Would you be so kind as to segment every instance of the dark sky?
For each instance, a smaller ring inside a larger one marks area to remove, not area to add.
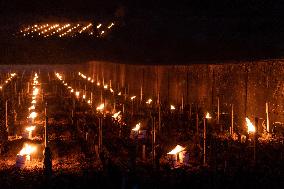
[[[99,14],[103,14],[107,15],[112,14],[118,6],[122,5],[126,7],[131,14],[138,14],[162,16],[171,16],[173,17],[186,16],[226,17],[254,17],[271,18],[283,15],[283,4],[281,0],[229,0],[220,0],[216,1],[206,0],[180,0],[176,1],[154,0],[67,0],[9,0],[1,0],[1,14],[17,17],[19,15],[30,15],[47,16],[54,15],[58,16],[65,15],[72,15],[79,16],[84,15],[95,16]]]
[[[1,0],[0,9],[2,28],[12,27],[24,23],[51,20],[71,19],[75,20],[86,19],[101,20],[114,18],[116,10],[122,7],[124,14],[120,27],[107,42],[103,44],[115,57],[123,57],[127,54],[143,61],[146,59],[165,61],[179,58],[185,60],[193,58],[200,59],[236,58],[259,57],[277,57],[282,56],[284,49],[284,3],[280,0],[220,0],[216,1],[208,0],[180,0],[176,1],[154,0],[104,0],[100,1],[96,0],[71,0],[67,1],[59,0],[28,0],[24,1],[14,0]]]

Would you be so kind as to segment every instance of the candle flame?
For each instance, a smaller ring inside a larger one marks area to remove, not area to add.
[[[37,113],[35,112],[31,112],[28,118],[30,118],[35,119],[33,118],[37,117]]]
[[[81,76],[82,78],[87,79],[87,77],[83,74],[81,74]]]
[[[26,160],[30,161],[30,155],[36,151],[36,147],[32,146],[28,144],[24,144],[24,146],[21,150],[18,155],[24,156],[24,155],[26,156]]]
[[[151,104],[152,100],[153,99],[149,99],[145,102],[148,104]]]
[[[136,124],[135,128],[131,129],[134,131],[139,131],[141,124],[140,122]]]
[[[208,113],[210,112],[207,112],[205,118],[207,119],[211,119],[212,118],[210,114]]]
[[[37,88],[36,87],[33,91],[33,95],[35,96],[38,95],[39,89]]]
[[[170,105],[170,109],[173,110],[175,110],[175,106],[174,105]]]
[[[114,113],[112,117],[116,119],[120,114],[122,112],[120,111],[116,113]]]
[[[60,80],[62,80],[62,76],[58,73],[56,73],[56,77]]]
[[[31,110],[35,109],[35,106],[33,104],[30,108],[29,106],[29,110]]]
[[[129,99],[133,100],[137,97],[135,96],[133,96]]]
[[[246,117],[246,123],[248,128],[247,129],[248,133],[254,133],[255,131],[255,127],[249,119],[249,118]]]
[[[33,131],[34,129],[35,131],[35,126],[29,126],[31,127],[27,127],[25,130],[29,132]]]
[[[101,104],[96,108],[98,111],[102,111],[104,108],[104,104],[103,103]]]
[[[179,145],[177,145],[174,149],[167,153],[168,154],[174,155],[177,154],[182,151],[186,149],[185,148]]]

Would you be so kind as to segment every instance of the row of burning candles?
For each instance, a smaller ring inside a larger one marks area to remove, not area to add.
[[[32,96],[31,106],[28,108],[29,112],[29,116],[26,118],[31,119],[31,123],[34,124],[34,120],[37,116],[37,114],[35,111],[35,107],[37,102],[36,100],[39,94],[39,88],[38,75],[39,74],[35,73],[33,79],[33,84],[32,82],[33,87]],[[31,145],[27,143],[25,143],[23,148],[21,150],[18,155],[25,156],[26,160],[29,161],[30,161],[30,155],[36,151],[36,147]],[[35,129],[35,126],[31,125],[33,126],[29,126],[25,129],[28,133],[28,138],[30,139],[34,138],[32,137],[32,133]]]
[[[254,133],[255,131],[255,127],[251,122],[249,119],[249,118],[246,117],[247,132],[250,133]],[[94,79],[80,72],[78,72],[78,75],[82,78],[92,83],[94,83]],[[111,93],[115,94],[114,89],[113,91],[111,84],[111,80],[110,83],[109,87],[108,84],[104,84],[103,87],[103,88],[107,90],[108,88]],[[150,98],[144,103],[149,104],[151,104],[153,100]],[[210,115],[208,112],[207,112],[205,116],[207,119],[212,117]],[[174,105],[170,105],[170,110],[174,110],[176,109]],[[135,96],[131,96],[130,99],[132,101],[137,97]],[[97,82],[97,86],[100,87],[101,85],[101,84],[98,80]],[[121,96],[121,92],[118,92],[117,95],[120,96]]]
[[[68,90],[71,94],[75,94],[76,98],[80,98],[80,91],[75,91],[73,87],[63,80],[63,76],[58,73],[55,73],[56,76]],[[82,99],[87,101],[86,102],[91,106],[92,106],[94,98],[93,100],[92,96],[92,94],[90,98],[87,98],[86,94],[82,94]],[[100,103],[96,108],[97,111],[99,112],[103,112],[105,109],[105,103]],[[116,120],[121,120],[121,111],[120,111],[113,113],[112,117]]]
[[[71,36],[78,34],[80,34],[88,31],[90,35],[91,35],[95,34],[93,33],[94,29],[92,29],[93,25],[92,23],[85,24],[73,23],[69,23],[63,24],[57,23],[59,24],[46,24],[40,25],[42,24],[36,24],[32,26],[29,26],[20,30],[20,33],[24,36],[32,35],[30,37],[39,36],[49,37],[58,34],[59,38],[67,35],[72,34]],[[108,30],[112,28],[115,24],[112,21],[107,27]],[[95,27],[98,29],[102,28],[104,26],[100,23]],[[99,32],[101,36],[102,35],[107,31],[103,30]]]
[[[104,89],[107,90],[109,90],[113,95],[117,94],[117,96],[121,96],[122,94],[122,92],[120,91],[116,93],[115,92],[112,87],[111,85],[111,81],[109,81],[110,84],[109,85],[104,83],[105,84],[102,84]],[[78,75],[82,78],[92,83],[94,83],[94,79],[90,77],[89,77],[84,74],[80,72],[78,72]],[[154,101],[150,98],[148,98],[145,103],[149,105]],[[132,101],[135,100],[137,96],[135,95],[131,96],[128,98]],[[176,109],[174,105],[170,105],[169,109],[174,110]],[[99,88],[101,86],[101,82],[99,81],[98,80],[96,84]]]
[[[74,89],[66,83],[63,79],[62,75],[58,74],[60,73],[55,73],[56,77],[61,81],[63,85],[67,87],[70,91],[70,93],[74,93]],[[140,122],[135,125],[135,127],[131,130],[137,133],[138,136],[141,127],[141,123]],[[121,111],[119,111],[115,113],[111,116],[116,120],[121,120]],[[86,79],[92,83],[94,83],[94,79],[92,79],[79,72],[79,76],[80,76],[84,79]],[[101,112],[102,111],[103,111],[105,107],[104,103],[102,103],[98,106],[97,106],[96,110]],[[114,93],[113,89],[112,91],[111,84],[108,88],[108,85],[104,85],[103,87],[105,90],[109,89],[111,93]],[[78,99],[80,94],[79,92],[80,91],[76,91],[75,94]],[[81,97],[84,99],[86,99],[86,96],[84,95]],[[131,100],[132,100],[137,96],[133,96],[132,98],[131,96]],[[91,100],[87,100],[88,104],[91,104],[90,101]],[[101,83],[97,82],[97,86],[100,86],[100,84]],[[148,99],[148,103],[151,103],[152,100],[150,98],[150,102]],[[121,95],[121,92],[117,94],[120,95]]]
[[[0,90],[6,85],[10,82],[11,82],[13,78],[18,74],[14,73],[11,73],[9,77],[6,79],[2,85],[0,85]]]
[[[254,125],[252,123],[249,118],[246,117],[246,121],[247,131],[249,133],[255,133],[256,130]],[[175,154],[179,153],[185,149],[185,148],[179,145],[177,145],[173,150],[168,153],[169,154]],[[82,77],[84,79],[92,83],[94,83],[94,79],[93,79],[90,77],[88,77],[80,72],[77,74]],[[132,130],[138,133],[141,127],[141,123],[137,123],[133,129]],[[106,84],[102,86],[104,87],[102,88],[106,89],[110,88],[109,89],[111,93],[115,94],[114,90],[111,88],[111,84],[110,84],[109,88],[107,84]],[[207,119],[211,119],[212,118],[210,114],[208,112],[205,114],[205,118]],[[152,99],[150,97],[146,102],[146,104],[150,104],[152,103]],[[175,106],[174,105],[170,105],[170,109],[173,110],[175,110]],[[130,99],[132,101],[137,97],[135,96],[131,96]],[[98,88],[99,87],[101,86],[101,85],[99,81],[97,83]],[[120,96],[121,94],[121,92],[118,92],[117,95]]]

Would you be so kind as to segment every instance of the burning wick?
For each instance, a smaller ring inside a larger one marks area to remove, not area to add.
[[[152,100],[153,99],[149,99],[145,102],[148,104],[151,104]]]
[[[248,133],[253,133],[257,130],[255,130],[255,126],[253,125],[249,119],[249,118],[246,117],[246,123],[248,128],[247,129]]]
[[[167,153],[167,154],[174,155],[178,154],[179,153],[184,150],[185,150],[185,148],[179,145],[177,145],[174,149]]]
[[[140,122],[136,124],[135,128],[131,129],[134,131],[139,131],[141,124]]]
[[[35,106],[33,104],[30,108],[29,106],[29,110],[34,110],[35,108]]]
[[[35,96],[38,95],[39,89],[37,88],[35,88],[33,92],[34,97]]]
[[[99,105],[96,109],[98,111],[102,111],[104,108],[104,104],[103,103]]]
[[[32,119],[36,118],[37,114],[36,112],[31,112],[28,118],[32,118]]]
[[[120,112],[114,113],[112,117],[116,119],[119,115],[121,112],[122,111],[118,111]]]
[[[75,94],[78,98],[79,96],[79,92],[77,90]]]
[[[32,139],[32,131],[35,130],[35,126],[29,126],[31,127],[27,127],[25,130],[29,132],[29,139]]]
[[[209,113],[210,112],[207,112],[205,118],[207,119],[211,119],[212,118]]]
[[[137,97],[135,96],[133,96],[129,99],[133,100]]]
[[[28,144],[24,144],[24,146],[21,150],[18,155],[25,156],[26,156],[26,160],[29,161],[30,161],[30,155],[36,151],[36,147],[34,147]]]

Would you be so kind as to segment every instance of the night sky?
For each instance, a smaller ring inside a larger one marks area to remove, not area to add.
[[[65,1],[61,0],[55,1],[49,1],[45,0],[41,1],[36,0],[19,2],[15,0],[5,1],[1,0],[1,5],[1,36],[6,39],[8,31],[20,24],[30,23],[43,21],[80,20],[103,20],[115,18],[121,21],[119,29],[115,32],[105,41],[100,42],[100,45],[96,45],[91,41],[83,43],[88,58],[92,59],[96,58],[118,60],[132,62],[150,62],[167,63],[176,62],[185,63],[195,61],[215,61],[232,59],[273,58],[282,57],[284,48],[284,37],[283,33],[284,29],[284,24],[283,20],[284,12],[284,4],[280,1],[235,0],[229,1],[222,0],[217,3],[209,0],[184,0],[167,2],[160,0],[150,1],[128,0],[120,0],[116,1],[106,0],[102,1],[88,0],[77,1],[73,0]],[[3,53],[6,55],[12,50],[7,50]],[[97,51],[96,55],[90,56],[94,51]],[[67,52],[69,47],[62,46]]]

